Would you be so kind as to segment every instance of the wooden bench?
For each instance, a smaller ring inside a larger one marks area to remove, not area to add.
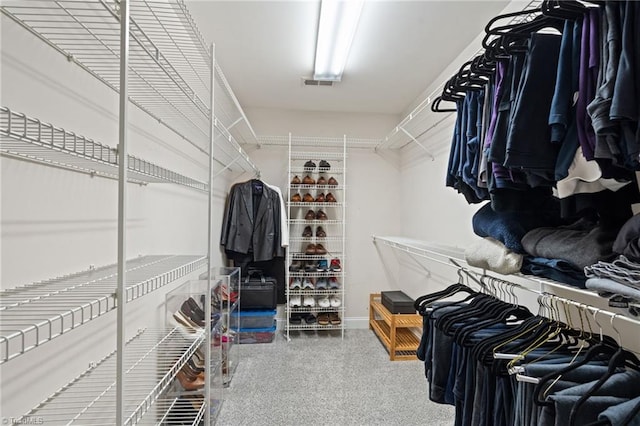
[[[389,353],[391,361],[400,360],[417,360],[416,353],[419,344],[423,321],[419,314],[391,314],[381,302],[381,293],[370,294],[369,319],[369,326],[383,343]]]

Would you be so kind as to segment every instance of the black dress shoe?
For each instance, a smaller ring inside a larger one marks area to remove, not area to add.
[[[324,160],[321,160],[319,163],[319,171],[326,171],[330,170],[330,163]]]
[[[306,171],[312,171],[316,168],[316,164],[313,161],[309,160],[304,165],[305,172]]]

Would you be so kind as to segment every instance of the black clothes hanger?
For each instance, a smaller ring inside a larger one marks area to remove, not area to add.
[[[438,300],[444,299],[449,297],[457,293],[463,292],[474,296],[478,294],[477,292],[459,281],[459,282],[451,285],[445,289],[440,291],[421,296],[414,301],[414,309],[420,313],[432,303]]]
[[[595,383],[593,387],[586,392],[572,407],[569,418],[569,426],[576,426],[576,417],[581,406],[603,386],[605,382],[615,374],[621,367],[628,367],[640,372],[640,362],[634,354],[620,347],[618,349],[609,361],[607,372]]]
[[[453,102],[442,98],[442,94],[433,100],[430,106],[431,111],[434,112],[457,112],[457,108],[444,108],[440,106],[441,102],[445,101],[448,102]]]
[[[540,406],[552,406],[553,402],[546,401],[542,394],[547,386],[547,382],[551,381],[579,367],[597,359],[598,356],[603,357],[612,356],[620,348],[614,340],[608,336],[603,336],[603,340],[597,343],[588,349],[583,358],[567,366],[545,376],[539,379],[539,383],[535,386],[533,395],[534,403]]]
[[[542,14],[549,17],[555,17],[567,20],[572,20],[581,19],[588,10],[588,8],[579,2],[571,0],[564,0],[560,1],[556,0],[544,0],[541,6]]]

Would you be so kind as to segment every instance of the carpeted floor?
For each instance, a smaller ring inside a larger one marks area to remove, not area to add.
[[[406,425],[453,426],[454,408],[429,402],[423,364],[419,361],[389,361],[387,352],[371,330],[346,330],[344,341],[336,334],[302,332],[293,336],[289,343],[280,331],[272,344],[241,345],[240,349],[242,357],[230,386],[225,392],[224,401],[217,423],[223,425],[297,425]]]

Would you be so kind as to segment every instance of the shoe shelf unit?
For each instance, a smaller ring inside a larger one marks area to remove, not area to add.
[[[239,336],[240,324],[231,319],[239,315],[241,303],[241,269],[237,267],[221,267],[212,269],[213,282],[211,296],[211,303],[212,315],[216,318],[217,326],[212,338],[212,344],[216,349],[218,354],[215,358],[220,360],[223,386],[229,387],[240,361],[240,353]],[[203,286],[208,276],[206,271],[199,276]]]
[[[344,297],[345,274],[344,270],[345,254],[346,181],[346,138],[336,139],[316,139],[289,137],[289,165],[288,210],[290,242],[287,258],[288,270],[287,275],[286,336],[289,340],[294,332],[301,330],[314,330],[319,331],[332,330],[339,331],[344,338],[344,316],[345,308]],[[331,201],[322,201],[329,193],[334,197]]]
[[[0,364],[10,360],[84,324],[116,308],[116,299],[115,294],[117,271],[117,264],[102,267],[62,277],[0,291],[0,313],[2,320],[0,327]],[[205,266],[207,257],[193,256],[145,256],[126,262],[127,277],[126,298],[128,303]]]
[[[125,402],[125,425],[142,424],[159,424],[161,419],[170,416],[170,411],[179,398],[173,398],[166,391],[171,387],[176,376],[201,345],[204,339],[204,332],[195,333],[187,337],[178,327],[170,329],[141,330],[127,342],[124,363],[127,382],[131,383],[133,388]],[[115,424],[116,384],[115,378],[116,362],[116,352],[114,351],[81,374],[30,411],[23,417],[25,424],[30,419],[41,418],[53,424],[97,425]],[[195,417],[203,418],[201,410],[193,410]],[[22,423],[21,418],[15,423]]]
[[[118,259],[117,264],[5,290],[0,293],[0,365],[112,310],[117,311],[117,347],[115,351],[58,391],[27,415],[40,416],[55,424],[213,424],[222,400],[213,383],[218,378],[229,381],[237,364],[237,352],[229,339],[235,335],[219,321],[214,329],[221,338],[211,357],[211,344],[205,344],[208,359],[205,391],[172,393],[178,373],[211,335],[201,332],[186,336],[181,327],[139,333],[125,345],[127,303],[201,269],[211,270],[213,247],[211,218],[206,231],[209,250],[206,256],[149,256],[126,260],[127,182],[142,184],[170,183],[189,190],[194,189],[208,197],[208,218],[213,216],[213,183],[216,176],[224,171],[260,174],[240,144],[258,140],[215,58],[214,47],[205,42],[183,1],[101,0],[5,0],[0,7],[0,12],[119,95],[119,138],[109,146],[8,108],[0,108],[0,154],[5,157],[59,167],[75,172],[118,180]],[[168,135],[196,150],[193,166],[208,168],[207,182],[165,168],[129,154],[128,108],[131,103],[171,131]],[[72,360],[72,349],[57,356]],[[220,375],[211,374],[212,365],[220,370]]]
[[[376,293],[370,295],[369,318],[369,326],[375,333],[382,342],[387,350],[391,361],[400,360],[416,360],[416,353],[420,340],[417,333],[421,332],[423,323],[422,318],[419,314],[391,314],[381,302],[381,293]]]

